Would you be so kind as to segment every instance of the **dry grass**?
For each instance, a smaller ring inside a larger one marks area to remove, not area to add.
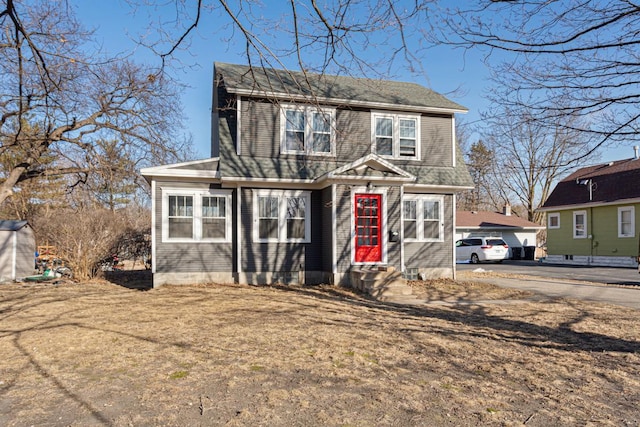
[[[334,426],[411,425],[529,425],[640,425],[637,403],[640,399],[640,331],[637,327],[637,310],[565,300],[529,301],[530,294],[469,282],[436,281],[414,285],[431,300],[462,301],[466,304],[430,304],[417,308],[380,303],[336,287],[291,288],[220,285],[172,287],[143,292],[108,283],[4,285],[0,288],[0,425],[14,426],[33,425],[243,425],[330,425]],[[119,283],[140,287],[142,278],[123,280]],[[515,298],[519,302],[505,305],[503,300]]]

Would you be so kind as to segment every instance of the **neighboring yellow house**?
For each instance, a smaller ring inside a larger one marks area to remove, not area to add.
[[[546,262],[553,263],[606,266],[637,267],[639,222],[637,213],[640,212],[640,159],[637,153],[633,158],[601,164],[580,169],[558,183],[540,211],[547,212],[547,254]]]

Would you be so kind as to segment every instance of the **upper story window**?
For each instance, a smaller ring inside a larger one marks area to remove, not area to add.
[[[311,238],[310,218],[311,214],[310,195],[309,191],[288,191],[266,190],[255,190],[254,195],[254,242],[310,242]]]
[[[411,159],[416,160],[420,159],[420,115],[415,115],[372,113],[372,152],[381,156],[399,159]]]
[[[163,189],[162,241],[212,241],[225,242],[230,241],[231,233],[231,192],[227,190],[208,190],[204,191],[184,189]]]
[[[335,109],[325,108],[314,106],[290,105],[281,105],[281,151],[285,154],[319,155],[328,156],[335,155]]]
[[[443,198],[439,196],[423,196],[405,195],[403,202],[403,211],[404,239],[408,241],[422,241],[439,242],[443,241],[444,237],[443,206]]]
[[[628,206],[624,207],[618,207],[618,237],[635,237],[635,210],[634,206]]]

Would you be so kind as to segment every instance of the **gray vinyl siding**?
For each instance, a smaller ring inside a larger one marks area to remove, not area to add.
[[[351,234],[352,224],[351,211],[352,207],[351,200],[351,193],[350,186],[346,185],[336,185],[336,237],[336,246],[337,268],[338,272],[347,272],[351,267]]]
[[[163,212],[162,188],[173,188],[206,190],[212,187],[209,183],[192,183],[159,181],[156,185],[155,201],[156,205],[155,219],[156,249],[154,263],[156,272],[161,273],[219,272],[228,272],[233,271],[234,252],[232,242],[162,242],[162,217],[167,214]],[[234,193],[232,200],[236,199]],[[235,200],[231,205],[235,206]]]
[[[453,166],[453,146],[452,123],[452,116],[447,116],[423,115],[421,119],[421,137],[422,163],[426,166]]]
[[[241,105],[241,155],[256,158],[267,158],[271,159],[284,158],[305,160],[303,164],[310,162],[337,161],[344,164],[358,159],[371,153],[371,114],[370,110],[336,109],[336,157],[281,154],[280,127],[280,106],[268,101],[243,98]],[[452,115],[421,115],[421,146],[422,166],[453,166],[453,154]],[[400,166],[421,164],[416,161],[396,159],[391,161]],[[230,129],[233,138],[235,138],[235,129]]]
[[[333,239],[332,235],[333,225],[332,209],[333,205],[332,196],[332,187],[330,186],[321,191],[321,204],[320,206],[321,210],[318,223],[321,228],[322,240],[322,265],[321,269],[325,272],[332,273],[332,249]]]
[[[241,203],[241,219],[242,229],[241,236],[242,242],[241,247],[242,273],[293,271],[305,270],[312,271],[320,271],[322,267],[322,243],[323,235],[321,198],[319,192],[311,192],[311,243],[253,242],[253,189],[243,187]]]
[[[341,161],[353,161],[371,153],[371,113],[367,110],[346,110],[342,109],[336,111],[336,157]]]
[[[405,242],[405,268],[453,268],[452,251],[454,234],[453,225],[453,197],[450,195],[445,195],[443,204],[444,226],[444,238],[443,242]]]
[[[401,269],[401,238],[396,242],[391,242],[389,238],[390,233],[393,231],[400,233],[400,226],[401,201],[400,196],[401,194],[400,187],[389,187],[387,190],[387,210],[383,219],[386,219],[387,223],[387,235],[382,236],[387,246],[387,265],[392,266],[399,270]]]
[[[279,107],[270,102],[265,102],[243,98],[241,102],[241,155],[245,156],[275,158],[280,156]]]
[[[265,101],[243,99],[241,104],[241,122],[242,130],[241,134],[242,156],[249,156],[270,158],[287,157],[302,157],[297,155],[281,154],[280,125],[280,107],[276,104]],[[339,108],[336,112],[336,158],[346,161],[355,160],[370,153],[371,142],[370,125],[370,111],[339,110]],[[307,156],[307,160],[323,162],[327,160],[327,156]]]

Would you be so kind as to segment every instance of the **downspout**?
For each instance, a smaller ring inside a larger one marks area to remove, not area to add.
[[[591,206],[589,209],[589,232],[588,237],[590,249],[590,254],[588,262],[588,265],[592,265],[593,253],[594,236],[593,233],[593,209]],[[590,188],[591,190],[591,186],[590,184]]]
[[[400,187],[400,225],[399,229],[400,235],[400,268],[402,273],[406,273],[405,261],[404,232],[404,183]]]
[[[12,235],[13,233],[12,252],[12,271],[11,276],[12,280],[16,281],[17,269],[16,271],[17,263],[17,248],[18,244],[17,239],[18,232],[13,230]]]
[[[457,280],[456,249],[455,240],[456,228],[456,208],[457,198],[455,192],[452,196],[452,213],[453,211],[452,220],[452,251],[451,249],[452,262],[453,280]]]

